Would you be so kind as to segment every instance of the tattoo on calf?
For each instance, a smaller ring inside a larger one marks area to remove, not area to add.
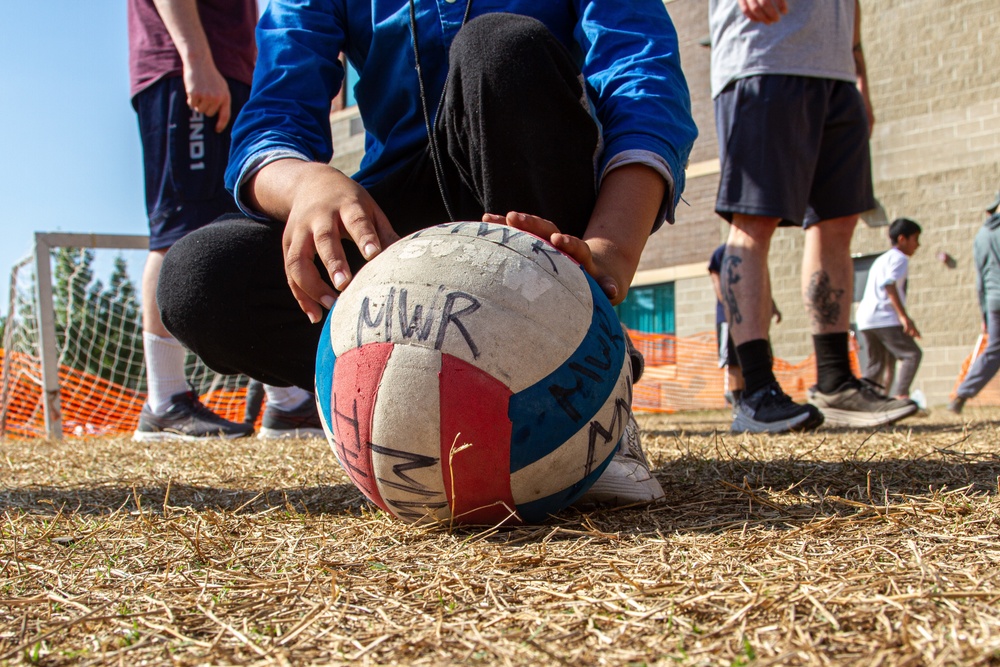
[[[826,271],[818,271],[811,276],[807,291],[808,304],[813,320],[820,325],[832,325],[837,323],[841,313],[841,305],[839,301],[846,291],[832,287],[829,275]]]
[[[729,318],[730,324],[740,324],[742,321],[742,316],[737,299],[732,287],[742,279],[738,269],[743,260],[741,257],[727,254],[723,259],[721,275],[723,276],[724,283],[723,288],[723,296],[725,300]]]

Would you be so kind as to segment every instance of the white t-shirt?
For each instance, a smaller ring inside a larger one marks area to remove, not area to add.
[[[863,330],[901,325],[899,318],[888,297],[885,289],[887,285],[895,284],[901,304],[905,307],[906,301],[906,284],[908,272],[908,255],[894,247],[876,258],[870,269],[863,296],[857,308],[856,314],[857,328]]]

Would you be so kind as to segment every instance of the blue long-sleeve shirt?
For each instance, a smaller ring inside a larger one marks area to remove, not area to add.
[[[354,92],[366,134],[364,157],[354,179],[369,188],[423,150],[427,141],[410,31],[409,3],[405,0],[271,0],[257,27],[258,57],[251,96],[235,123],[226,184],[246,213],[256,215],[239,199],[239,188],[261,165],[284,156],[327,163],[333,154],[329,116],[331,100],[341,87],[345,71],[337,57],[342,51],[360,76]],[[470,17],[501,11],[534,17],[543,23],[577,60],[586,79],[593,112],[602,130],[603,148],[597,173],[603,175],[608,167],[638,160],[666,169],[671,199],[660,209],[669,220],[684,186],[684,167],[697,132],[690,110],[690,97],[680,64],[676,32],[661,0],[472,0]],[[447,74],[449,46],[462,25],[466,3],[452,0],[418,1],[416,7],[417,36],[426,97],[432,105],[441,98]]]

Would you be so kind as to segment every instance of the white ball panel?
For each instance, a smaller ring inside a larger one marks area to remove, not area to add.
[[[427,520],[443,520],[450,516],[443,481],[440,457],[440,395],[438,379],[441,368],[441,354],[433,350],[410,346],[394,346],[384,370],[374,408],[372,431],[372,466],[379,493],[392,512],[411,521],[427,515]]]

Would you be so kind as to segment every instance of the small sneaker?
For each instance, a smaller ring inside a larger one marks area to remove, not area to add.
[[[732,432],[777,433],[789,431],[804,431],[814,429],[824,422],[823,414],[813,406],[796,404],[789,396],[785,394],[777,382],[772,382],[750,394],[743,393],[736,403],[732,425]]]
[[[641,432],[634,417],[631,413],[611,461],[603,473],[591,487],[573,504],[577,506],[592,506],[617,507],[647,503],[652,503],[663,498],[665,494],[660,484],[650,471],[650,467],[641,446]]]
[[[265,408],[260,431],[258,435],[259,439],[302,438],[311,437],[326,437],[322,426],[315,401],[311,396],[298,407],[288,411],[268,405]]]
[[[951,400],[947,406],[947,410],[957,415],[961,415],[965,403],[967,399],[964,397],[957,396]]]
[[[828,425],[847,427],[871,427],[889,424],[911,415],[919,410],[919,406],[912,400],[890,398],[880,393],[874,384],[855,378],[846,382],[835,392],[828,394],[821,392],[815,385],[808,390],[809,402],[822,412]]]
[[[253,433],[253,426],[229,421],[218,415],[202,404],[194,393],[189,391],[176,394],[171,397],[171,404],[162,415],[154,414],[146,403],[142,408],[137,428],[133,435],[133,441],[161,441],[178,440],[193,441],[216,438],[231,439],[249,436]]]

